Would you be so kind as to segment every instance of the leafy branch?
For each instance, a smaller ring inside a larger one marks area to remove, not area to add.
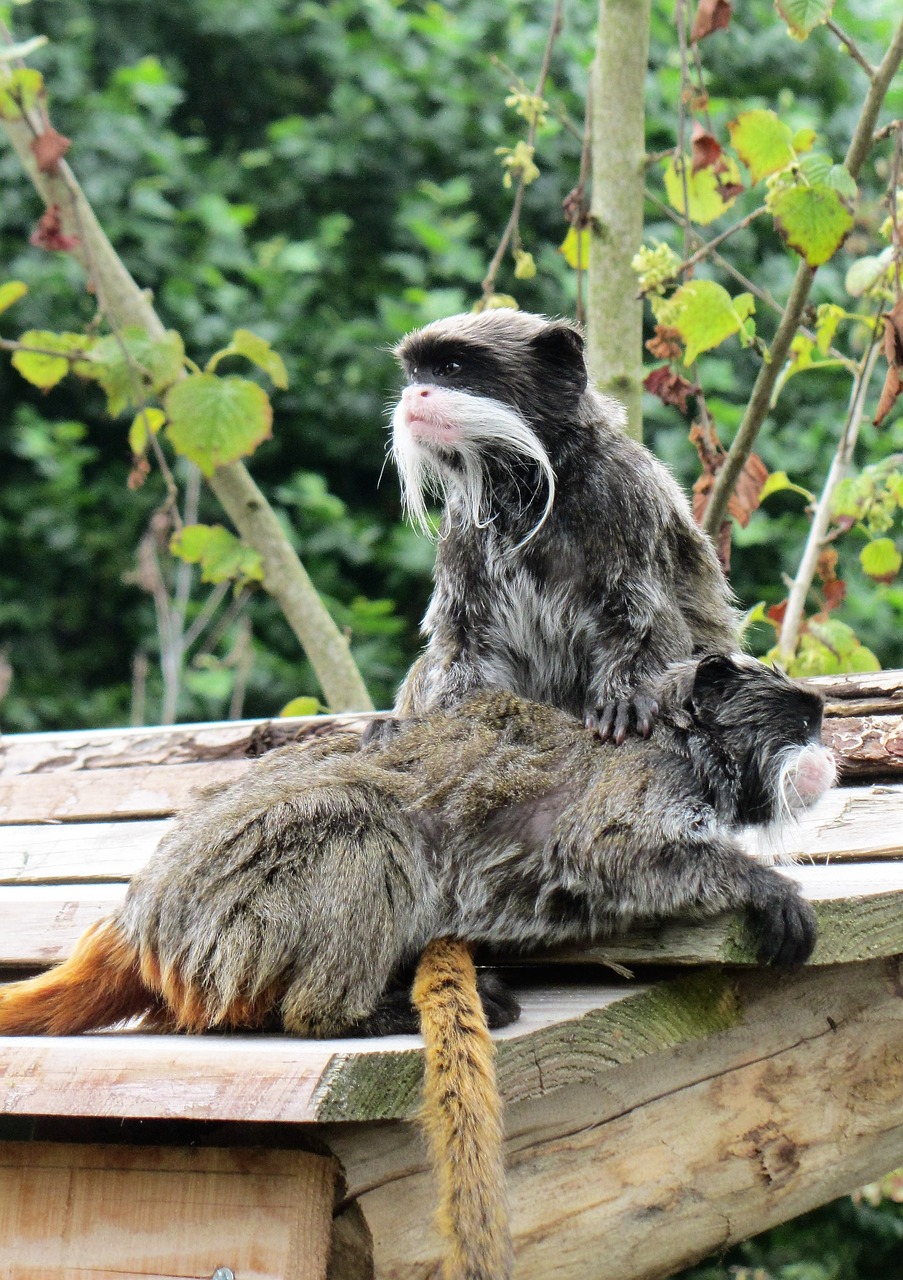
[[[768,413],[775,384],[782,366],[789,355],[792,341],[799,328],[816,270],[804,258],[799,265],[783,317],[770,347],[770,361],[762,365],[744,416],[724,462],[715,479],[702,523],[711,536],[716,536],[726,516],[730,497],[752,451],[754,443]],[[871,146],[878,114],[892,80],[903,60],[903,22],[901,22],[881,63],[874,73],[843,166],[853,180],[857,178]]]
[[[20,92],[14,109],[2,114],[0,124],[45,205],[43,247],[66,250],[82,264],[101,313],[119,343],[130,326],[142,330],[151,343],[165,340],[167,333],[146,292],[137,286],[106,236],[63,155],[69,142],[53,130],[46,109],[39,73],[22,68],[32,92]],[[244,541],[261,556],[263,586],[278,603],[308,657],[332,710],[370,710],[373,705],[350,653],[348,642],[329,614],[288,541],[276,515],[242,463],[233,460],[215,468],[207,481]],[[1,29],[0,37],[10,51],[16,49],[6,28]]]

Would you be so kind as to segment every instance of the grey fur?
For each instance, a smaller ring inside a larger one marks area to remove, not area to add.
[[[554,503],[542,470],[518,452],[482,442],[480,508],[474,516],[474,456],[481,444],[462,428],[460,446],[410,441],[402,402],[395,415],[396,452],[408,491],[428,466],[439,475],[446,497],[436,560],[434,593],[422,626],[428,643],[400,689],[395,709],[401,717],[455,704],[470,688],[500,688],[565,709],[621,739],[634,712],[640,725],[647,716],[630,705],[669,663],[708,651],[737,650],[737,614],[711,544],[695,523],[686,498],[665,466],[623,433],[623,409],[588,385],[580,333],[571,323],[504,309],[443,319],[407,336],[396,350],[416,396],[428,387],[486,398],[487,416],[494,400],[517,410],[544,450],[555,473]]]
[[[328,1035],[346,1031],[372,1016],[385,992],[431,937],[444,936],[521,949],[604,938],[638,920],[747,908],[761,933],[761,958],[785,965],[806,959],[814,940],[813,914],[791,881],[747,858],[733,833],[742,825],[768,823],[780,809],[774,782],[792,750],[809,751],[821,728],[821,699],[746,659],[709,658],[672,667],[656,692],[663,705],[650,742],[632,739],[617,749],[590,735],[569,714],[501,692],[473,693],[452,711],[440,710],[402,725],[394,736],[361,752],[353,735],[309,749],[289,746],[264,757],[239,781],[208,792],[181,817],[146,868],[134,878],[118,920],[128,940],[182,985],[202,994],[207,1023],[233,1023],[235,1003],[262,998],[260,1021],[272,1019],[294,1033]],[[825,757],[823,786],[831,785],[828,753]],[[814,799],[811,784],[799,804]]]

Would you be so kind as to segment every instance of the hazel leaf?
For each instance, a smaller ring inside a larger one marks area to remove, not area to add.
[[[746,320],[755,311],[755,303],[751,294],[745,293],[734,298],[719,284],[706,280],[693,280],[682,285],[670,299],[669,322],[680,334],[686,346],[684,365],[691,365],[700,353],[715,347],[740,330]]]
[[[695,173],[691,172],[692,162],[690,157],[684,156],[683,161],[686,167],[689,216],[692,221],[700,225],[711,223],[728,210],[735,202],[736,192],[725,197],[722,193],[722,186],[732,190],[739,182],[740,174],[735,162],[728,157],[723,171],[719,173],[710,168],[704,168]],[[685,213],[683,181],[673,155],[669,160],[664,173],[664,183],[669,202],[674,209],[681,214]]]
[[[12,364],[25,379],[33,385],[43,390],[47,390],[55,386],[64,378],[71,368],[70,354],[88,349],[92,341],[84,335],[72,333],[57,333],[49,331],[27,331],[18,339],[24,347],[42,348],[42,351],[16,350],[12,357]],[[62,354],[56,355],[45,353],[57,351]]]
[[[26,295],[28,291],[27,285],[20,281],[8,281],[0,286],[0,312],[5,311],[16,302]]]
[[[754,184],[771,174],[787,168],[795,158],[792,131],[772,110],[756,109],[743,113],[728,125],[732,143],[739,156],[749,170]]]
[[[887,583],[893,581],[903,564],[903,558],[890,537],[882,537],[869,542],[860,553],[860,563],[865,573],[876,581]]]
[[[186,526],[172,535],[169,548],[173,554],[188,563],[201,565],[201,581],[211,583],[235,580],[242,584],[251,581],[263,581],[262,561],[259,553],[242,542],[222,526],[197,524]]]
[[[252,453],[257,446],[271,435],[272,407],[263,389],[249,380],[233,377],[221,378],[208,373],[189,376],[168,391],[164,403],[168,419],[167,435],[178,452],[196,462],[205,476],[210,477],[217,468]]]
[[[840,247],[853,225],[852,214],[835,189],[825,186],[792,186],[779,191],[775,196],[771,206],[776,228],[788,244],[799,252],[809,266],[815,268],[827,262]]]
[[[834,7],[834,0],[776,0],[776,8],[787,24],[789,33],[794,39],[804,40],[816,26],[827,21]]]

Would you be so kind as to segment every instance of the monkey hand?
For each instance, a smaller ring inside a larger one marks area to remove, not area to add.
[[[596,705],[586,711],[584,717],[585,727],[597,733],[602,741],[612,740],[617,746],[623,743],[629,732],[634,731],[644,738],[648,738],[652,730],[654,720],[659,710],[657,699],[639,689],[629,696]]]
[[[815,914],[811,906],[801,895],[796,885],[778,872],[763,867],[756,869],[768,876],[760,880],[751,904],[751,911],[759,936],[757,959],[760,964],[768,964],[781,969],[787,969],[803,964],[812,953],[817,938],[817,924]]]

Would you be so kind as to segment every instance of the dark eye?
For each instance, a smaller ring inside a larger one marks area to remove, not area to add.
[[[452,377],[461,371],[462,366],[458,361],[452,360],[447,360],[436,366],[434,372],[440,377]]]

